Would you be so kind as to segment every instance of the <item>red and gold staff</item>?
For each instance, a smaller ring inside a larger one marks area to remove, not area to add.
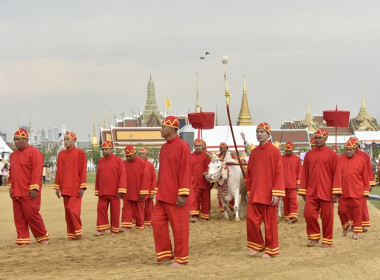
[[[279,254],[278,230],[277,221],[277,205],[280,197],[285,196],[285,189],[283,169],[280,150],[270,143],[270,126],[265,122],[261,122],[256,129],[256,136],[260,145],[255,148],[250,154],[246,176],[246,185],[249,198],[248,203],[246,223],[247,223],[247,246],[250,250],[249,256],[253,256],[262,251],[266,251],[262,258],[269,258]],[[265,232],[265,242],[260,227],[262,222],[264,222]]]
[[[356,154],[364,160],[366,164],[366,167],[368,174],[370,188],[374,187],[376,184],[373,172],[372,171],[372,166],[370,156],[365,152],[359,149],[359,142],[358,138],[354,137],[350,137],[355,141],[356,147]],[[363,209],[362,214],[363,212],[362,223],[363,231],[366,232],[368,227],[372,226],[371,225],[370,220],[367,203],[367,199],[365,196],[362,200],[362,205]]]
[[[308,238],[310,241],[308,245],[310,247],[316,246],[321,238],[320,227],[318,219],[321,215],[323,236],[322,243],[322,247],[330,247],[333,243],[333,228],[334,206],[333,202],[337,202],[338,196],[342,193],[341,176],[338,160],[338,156],[335,151],[331,150],[325,145],[328,135],[324,129],[318,129],[314,134],[315,144],[316,148],[307,152],[304,159],[303,168],[300,187],[298,193],[306,201],[304,209],[304,216],[306,221]]]
[[[209,156],[208,157],[204,151],[203,144],[203,140],[197,138],[194,142],[194,151],[191,155],[190,158],[192,174],[191,178],[192,182],[192,188],[194,196],[192,204],[190,206],[190,212],[191,216],[190,222],[197,222],[199,216],[205,220],[209,220],[210,212],[210,184],[205,178],[206,173],[207,175],[208,166],[211,160]]]
[[[160,164],[157,187],[156,204],[153,212],[152,223],[156,252],[156,263],[160,264],[168,260],[175,259],[171,266],[180,266],[188,263],[189,245],[189,204],[188,197],[190,192],[191,184],[190,151],[189,145],[184,141],[180,139],[177,132],[179,127],[179,122],[177,118],[173,116],[167,116],[162,123],[161,135],[167,142],[161,147],[159,160]],[[171,226],[174,238],[174,250],[173,252],[169,231],[169,222]]]
[[[294,147],[293,143],[290,141],[285,144],[285,153],[282,157],[283,168],[284,170],[285,192],[285,196],[283,199],[285,220],[291,223],[297,222],[298,218],[298,210],[297,191],[299,187],[302,168],[300,158],[293,154]]]
[[[103,235],[109,228],[112,234],[119,234],[120,214],[120,198],[122,198],[126,192],[126,174],[124,165],[121,158],[113,154],[113,143],[109,141],[105,141],[102,145],[102,150],[103,158],[99,160],[96,174],[95,189],[95,195],[98,196],[97,215],[97,231],[96,235]],[[108,207],[110,207],[110,223],[108,217]]]
[[[148,155],[149,151],[146,147],[141,147],[139,150],[139,155],[145,162],[147,166],[149,173],[149,187],[150,185],[149,192],[149,196],[146,197],[144,208],[144,226],[151,226],[151,219],[153,211],[154,205],[154,196],[156,192],[155,190],[157,182],[156,176],[156,172],[154,166],[148,159]]]
[[[82,235],[81,208],[82,199],[85,189],[86,191],[87,167],[87,159],[84,151],[75,147],[75,143],[77,138],[74,132],[67,132],[64,137],[64,144],[66,149],[61,151],[58,155],[55,183],[53,188],[56,190],[56,195],[58,198],[63,197],[67,227],[67,238],[70,240],[79,239]]]
[[[126,229],[132,229],[132,219],[136,217],[136,230],[144,230],[144,199],[149,195],[150,185],[150,180],[149,171],[147,166],[142,158],[136,156],[136,152],[134,146],[127,146],[124,150],[126,157],[124,163],[126,174],[127,188],[127,192],[123,199],[121,231],[126,231]]]
[[[40,151],[28,144],[28,133],[25,129],[21,128],[14,133],[14,142],[17,149],[10,156],[9,188],[9,194],[12,199],[15,225],[17,233],[16,244],[21,245],[30,244],[30,240],[29,229],[30,229],[37,242],[43,245],[48,245],[49,235],[45,227],[44,222],[40,214],[42,184],[41,183],[44,158]]]
[[[355,140],[351,138],[345,145],[345,153],[339,158],[339,162],[341,174],[342,188],[342,194],[339,199],[338,214],[340,218],[343,230],[343,235],[346,236],[350,228],[350,217],[353,222],[353,239],[358,239],[358,233],[362,233],[362,213],[363,209],[362,204],[363,197],[367,197],[369,194],[368,173],[366,168],[366,164],[363,158],[355,154],[356,150],[356,145]]]

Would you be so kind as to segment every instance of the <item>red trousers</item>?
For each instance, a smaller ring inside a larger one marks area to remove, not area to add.
[[[114,196],[107,195],[103,196],[100,196],[98,200],[97,211],[97,231],[105,231],[110,229],[112,233],[119,233],[120,213],[120,198]],[[111,223],[109,223],[108,214],[108,208],[110,205],[110,219]]]
[[[210,216],[210,189],[203,189],[195,188],[197,189],[193,189],[194,193],[194,199],[190,207],[190,214],[193,216],[199,216],[199,214],[202,219],[208,220]]]
[[[153,212],[154,207],[154,203],[152,199],[148,198],[147,198],[144,203],[145,203],[144,208],[144,220],[145,218],[144,226],[151,226],[151,219]]]
[[[368,198],[364,197],[362,199],[362,227],[369,227],[371,226],[370,221],[368,209],[367,203],[367,199]]]
[[[140,230],[144,230],[144,200],[139,201],[135,201],[124,199],[123,202],[121,225],[124,228],[131,229],[132,227],[132,219],[136,218],[136,229]]]
[[[333,244],[333,229],[334,205],[332,201],[324,201],[320,199],[307,199],[305,203],[304,211],[304,215],[306,222],[308,238],[310,240],[316,240],[318,241],[321,237],[320,230],[320,226],[318,220],[319,214],[321,215],[322,227],[323,235],[322,244],[331,245]]]
[[[286,191],[284,199],[283,197],[284,210],[285,220],[287,221],[290,219],[297,219],[298,215],[298,205],[297,194],[297,190],[295,189],[286,188]]]
[[[363,209],[362,204],[362,198],[339,198],[338,215],[339,215],[341,222],[342,228],[345,230],[349,227],[351,219],[353,222],[354,232],[357,233],[361,233],[363,232],[362,227],[362,218],[363,212],[362,214]]]
[[[29,196],[27,197],[17,197],[12,199],[13,204],[14,220],[17,233],[17,238],[15,243],[19,245],[24,244],[30,244],[29,227],[37,242],[49,240],[49,235],[46,229],[42,218],[39,212],[41,203],[41,197],[37,195],[37,199],[31,200]]]
[[[179,209],[177,205],[170,204],[161,201],[157,201],[153,212],[152,221],[157,261],[161,261],[167,259],[174,259],[176,263],[184,264],[188,263],[189,241],[189,206],[186,205]],[[169,222],[172,229],[174,240],[174,255],[172,248],[169,231]]]
[[[271,256],[279,254],[278,228],[277,221],[277,206],[274,206],[256,203],[248,203],[247,210],[246,224],[247,228],[247,247],[256,251],[265,251],[265,253]],[[265,243],[260,228],[262,221],[264,222],[265,234]]]
[[[80,217],[81,213],[81,205],[82,199],[78,197],[64,195],[63,197],[64,203],[65,213],[65,217],[67,225],[67,238],[72,239],[82,236],[82,225]]]

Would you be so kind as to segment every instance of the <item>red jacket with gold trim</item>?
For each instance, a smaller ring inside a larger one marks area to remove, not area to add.
[[[123,199],[127,200],[138,201],[142,201],[139,199],[139,195],[149,195],[150,186],[150,182],[149,167],[143,159],[137,156],[136,155],[134,159],[131,163],[127,158],[124,162],[124,165],[126,173],[127,188],[127,192]]]
[[[284,173],[285,188],[292,189],[296,189],[300,182],[302,171],[302,167],[300,159],[297,155],[292,154],[291,156],[283,155],[282,156],[282,161],[283,165]]]
[[[110,155],[99,160],[96,174],[95,189],[95,195],[99,196],[103,196],[107,195],[116,197],[120,193],[126,193],[126,173],[125,169],[124,164],[121,158],[113,154]]]
[[[176,205],[178,196],[181,195],[187,196],[190,194],[191,182],[190,152],[190,149],[188,144],[177,136],[174,138],[170,139],[161,147],[159,159],[160,165],[158,176],[157,193],[156,200]],[[189,204],[189,199],[186,199],[186,204]]]
[[[341,170],[342,194],[340,197],[345,198],[360,198],[364,196],[369,196],[369,184],[368,173],[366,168],[366,164],[364,159],[355,154],[352,158],[349,158],[344,154],[339,158],[340,172]]]
[[[271,205],[272,196],[276,196],[285,197],[285,187],[283,170],[281,154],[278,148],[276,148],[269,140],[266,144],[257,146],[250,154],[246,175],[246,181],[247,191],[249,195],[248,203],[259,203],[267,205]]]
[[[10,158],[9,183],[9,189],[11,190],[11,194],[12,198],[15,197],[29,196],[29,191],[34,189],[38,191],[38,195],[40,195],[41,191],[42,175],[44,158],[40,151],[33,147],[29,145],[22,150],[16,150],[11,154]]]
[[[85,154],[83,150],[79,149],[74,146],[72,148],[63,150],[58,154],[56,175],[54,187],[53,188],[57,190],[61,190],[61,195],[73,196],[78,197],[79,195],[79,189],[86,189],[87,173],[87,159]]]
[[[300,195],[306,195],[306,199],[320,199],[326,201],[333,201],[333,195],[338,195],[342,194],[341,175],[338,158],[336,152],[325,146],[321,148],[315,148],[307,152],[305,156],[302,171],[301,184],[298,193]]]

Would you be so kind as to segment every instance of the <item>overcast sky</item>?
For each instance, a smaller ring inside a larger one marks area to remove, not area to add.
[[[76,132],[80,140],[87,140],[92,131],[92,115],[95,110],[96,125],[103,125],[104,110],[108,124],[123,112],[129,117],[131,110],[144,109],[150,72],[155,85],[158,110],[164,109],[164,95],[172,101],[172,114],[184,114],[194,110],[196,98],[196,72],[198,72],[200,101],[203,111],[215,111],[216,106],[220,126],[227,124],[225,105],[222,56],[228,56],[227,76],[231,95],[231,117],[236,124],[241,104],[244,74],[246,78],[249,106],[254,125],[266,120],[273,128],[279,128],[284,120],[304,119],[308,102],[312,114],[321,115],[323,110],[341,109],[351,111],[351,117],[358,115],[363,89],[368,113],[380,121],[379,107],[380,103],[380,1],[337,0],[333,1],[282,0],[274,1],[196,1],[148,1],[56,0],[36,1],[0,0],[0,132],[7,132],[9,141],[18,125],[28,125],[31,112],[34,130],[67,124],[67,129]],[[212,54],[201,60],[207,50]]]

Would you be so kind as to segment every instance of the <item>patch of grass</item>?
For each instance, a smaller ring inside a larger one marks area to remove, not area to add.
[[[87,183],[95,183],[96,173],[97,172],[87,172]]]
[[[373,194],[380,195],[380,185],[376,185],[378,186],[373,187],[371,193],[369,194]],[[371,203],[378,209],[380,210],[380,201],[378,200],[367,200]]]

